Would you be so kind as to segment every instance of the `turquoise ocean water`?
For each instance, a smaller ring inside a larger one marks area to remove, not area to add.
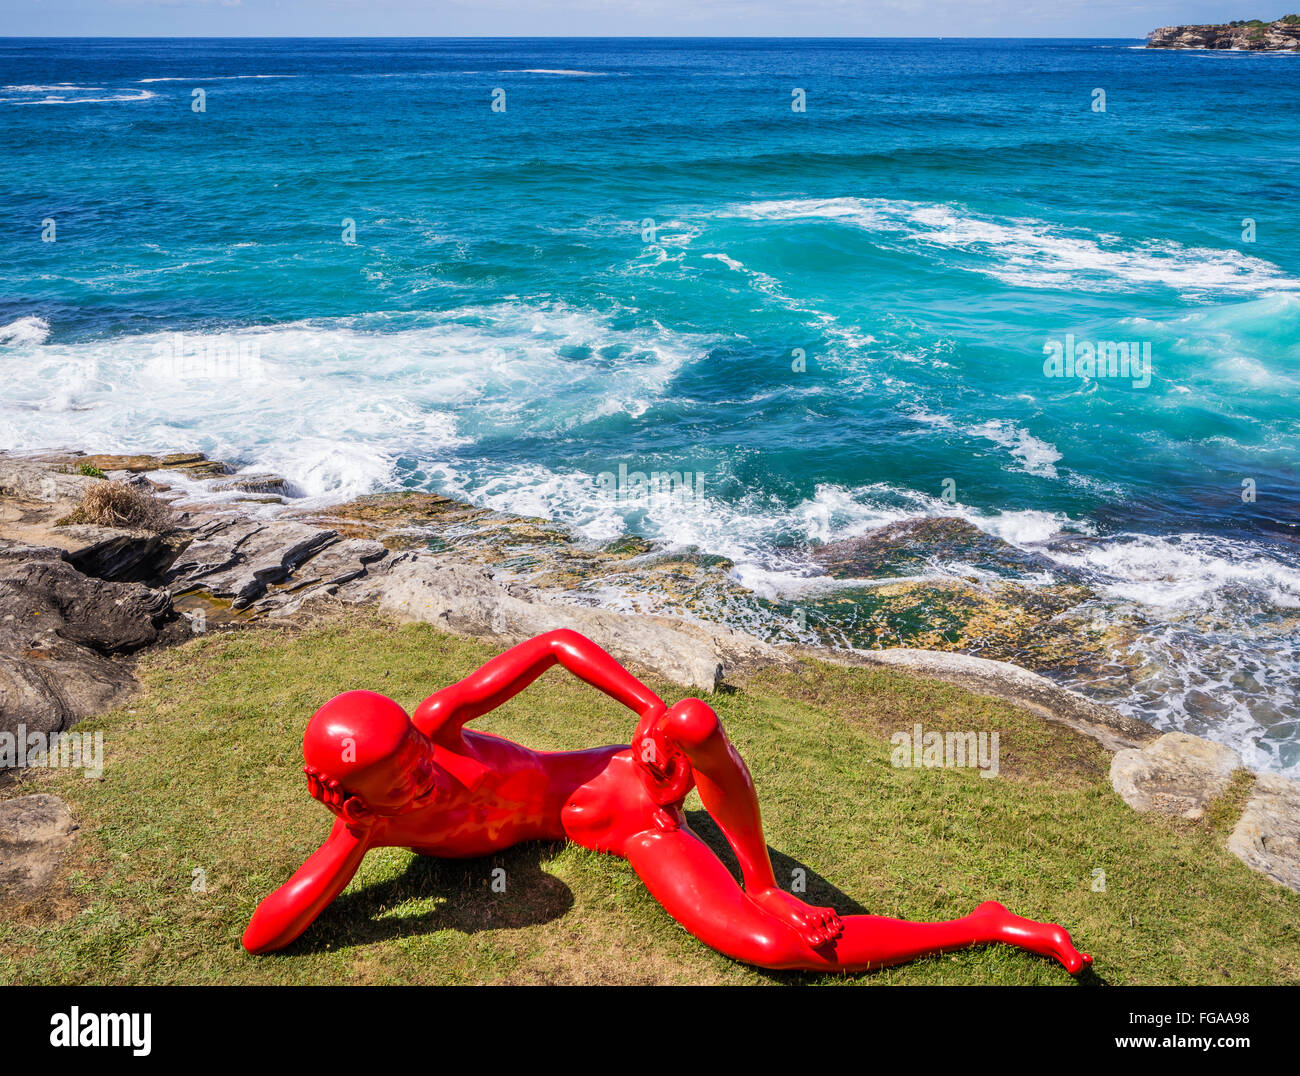
[[[1229,741],[1255,766],[1300,773],[1300,216],[1300,57],[1143,51],[1135,41],[414,40],[139,41],[0,40],[0,449],[195,449],[289,477],[304,497],[325,501],[395,485],[437,489],[495,507],[563,519],[595,541],[630,531],[732,557],[738,578],[766,596],[790,596],[808,585],[807,547],[924,514],[955,514],[1062,567],[1097,589],[1096,617],[1124,624],[1145,668],[1136,680],[1083,686],[1150,721]],[[620,466],[704,475],[702,496],[649,507],[610,499],[595,478]],[[1046,376],[1044,347],[1067,340],[1149,348],[1151,368]]]

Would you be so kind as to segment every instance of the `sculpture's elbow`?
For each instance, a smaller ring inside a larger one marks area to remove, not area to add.
[[[577,631],[567,628],[559,628],[547,632],[542,636],[551,652],[563,649],[572,652],[579,652],[582,648],[591,646],[591,641]]]
[[[241,943],[244,949],[251,954],[260,955],[273,951],[276,947],[271,939],[267,937],[257,929],[255,924],[250,924],[242,936]]]
[[[251,954],[260,955],[273,951],[278,947],[272,934],[259,923],[258,919],[255,915],[242,935],[241,942],[244,949]]]
[[[274,917],[268,915],[260,907],[254,914],[242,936],[241,941],[243,948],[251,954],[260,955],[272,952],[286,946],[296,935],[286,936],[284,931],[271,921]]]

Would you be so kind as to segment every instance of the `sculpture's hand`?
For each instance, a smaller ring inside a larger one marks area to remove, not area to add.
[[[647,731],[634,737],[631,747],[643,780],[654,802],[663,805],[681,802],[695,784],[693,770],[684,752],[664,734],[658,724],[652,724]]]
[[[338,780],[322,773],[312,766],[305,766],[304,771],[307,777],[309,793],[341,818],[351,827],[358,830],[366,830],[373,826],[377,820],[377,816],[357,796],[349,794],[341,785]]]
[[[659,723],[668,710],[667,705],[660,700],[657,701],[642,711],[633,736],[633,744],[650,734]]]
[[[308,789],[311,796],[337,812],[341,808],[344,801],[347,797],[347,793],[336,779],[323,774],[311,765],[302,767],[308,779]]]

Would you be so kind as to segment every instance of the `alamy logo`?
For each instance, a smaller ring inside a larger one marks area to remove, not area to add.
[[[951,732],[924,731],[921,723],[916,723],[912,730],[893,733],[889,741],[895,746],[891,754],[891,763],[895,768],[926,767],[962,767],[979,768],[981,778],[993,778],[999,774],[999,732]]]
[[[78,1006],[72,1006],[69,1013],[56,1013],[51,1016],[50,1044],[55,1047],[131,1047],[134,1056],[148,1056],[151,1051],[151,1014],[81,1012]]]
[[[1152,371],[1151,342],[1077,341],[1073,334],[1067,334],[1064,341],[1050,339],[1043,345],[1044,359],[1043,370],[1046,377],[1083,378],[1129,378],[1136,389],[1150,386]]]
[[[103,775],[104,732],[64,732],[47,734],[37,730],[28,733],[25,724],[20,723],[15,732],[0,731],[0,768],[48,767],[57,768],[82,768],[85,779],[96,779]]]
[[[658,472],[629,471],[626,464],[620,464],[617,472],[603,472],[596,477],[596,483],[601,492],[620,503],[630,503],[646,504],[654,502],[695,500],[703,498],[704,473],[686,471]]]
[[[259,382],[265,379],[265,367],[260,354],[260,345],[258,340],[227,335],[194,337],[181,333],[172,333],[156,341],[153,357],[147,366],[151,375],[177,381],[212,380],[228,380],[244,382]]]

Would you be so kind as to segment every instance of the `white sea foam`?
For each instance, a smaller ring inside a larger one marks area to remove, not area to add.
[[[704,253],[703,258],[720,261],[730,269],[734,271],[740,271],[745,268],[743,263],[730,257],[724,253]]]
[[[0,101],[18,105],[43,105],[134,102],[152,99],[155,95],[152,91],[142,90],[138,91],[113,94],[99,97],[63,97],[47,96],[43,98],[28,99],[10,98],[0,98]]]
[[[1069,288],[1087,284],[1122,290],[1161,285],[1186,293],[1215,292],[1257,292],[1300,289],[1300,281],[1289,277],[1269,261],[1232,250],[1189,247],[1167,240],[1125,241],[1034,219],[998,218],[977,214],[957,205],[846,197],[833,199],[800,199],[756,202],[734,206],[726,212],[731,217],[758,220],[824,219],[838,222],[897,240],[916,252],[938,247],[982,259],[957,266],[985,274],[1016,286],[1039,288]]]
[[[498,73],[531,73],[569,76],[590,77],[605,76],[607,72],[595,72],[582,70],[562,69],[504,69]]]
[[[1300,609],[1300,570],[1243,542],[1197,534],[1157,536],[1135,534],[1117,536],[1101,544],[1089,544],[1076,551],[1054,553],[1059,561],[1089,570],[1098,578],[1100,587],[1112,596],[1153,608],[1168,609],[1200,604],[1215,595],[1234,588],[1248,588],[1273,606]]]
[[[1019,461],[1020,468],[1030,474],[1042,477],[1057,478],[1058,474],[1055,465],[1061,458],[1061,453],[1052,445],[1035,437],[1025,430],[1009,422],[998,420],[992,420],[983,424],[968,428],[966,432],[989,440],[1009,450],[1011,455]]]
[[[47,340],[50,332],[49,324],[45,319],[35,316],[27,316],[0,327],[0,346],[13,347],[41,345]]]
[[[1054,551],[1057,560],[1084,571],[1097,594],[1098,619],[1130,626],[1133,635],[1127,653],[1136,670],[1134,683],[1111,703],[1164,729],[1181,729],[1234,747],[1248,766],[1300,776],[1300,755],[1295,744],[1296,701],[1300,685],[1300,563],[1241,540],[1191,533],[1167,536],[1128,534]]]
[[[147,78],[135,80],[139,83],[144,84],[167,82],[191,82],[259,79],[281,79],[296,78],[301,76],[290,74],[242,74],[238,75],[202,76],[174,76]]]
[[[906,405],[901,409],[909,418],[923,425],[957,431],[968,435],[982,438],[1007,449],[1017,462],[1016,466],[1027,473],[1042,477],[1059,478],[1055,465],[1063,456],[1054,445],[1033,436],[1025,429],[1005,420],[992,420],[973,426],[960,426],[948,415],[933,413],[918,405]]]
[[[676,370],[708,349],[708,339],[666,332],[662,327],[616,328],[611,318],[564,306],[507,302],[414,318],[402,314],[397,328],[389,317],[325,320],[210,335],[157,333],[76,344],[41,345],[49,328],[38,319],[22,319],[5,328],[14,345],[0,355],[0,364],[22,363],[25,376],[0,399],[0,444],[15,450],[91,446],[108,452],[192,448],[282,472],[312,497],[341,498],[369,491],[391,481],[397,459],[432,459],[482,436],[557,436],[617,412],[640,413],[669,386]]]
[[[63,92],[80,89],[99,90],[103,88],[96,86],[86,86],[74,83],[58,83],[46,85],[19,84],[5,85],[2,90],[20,92]]]

